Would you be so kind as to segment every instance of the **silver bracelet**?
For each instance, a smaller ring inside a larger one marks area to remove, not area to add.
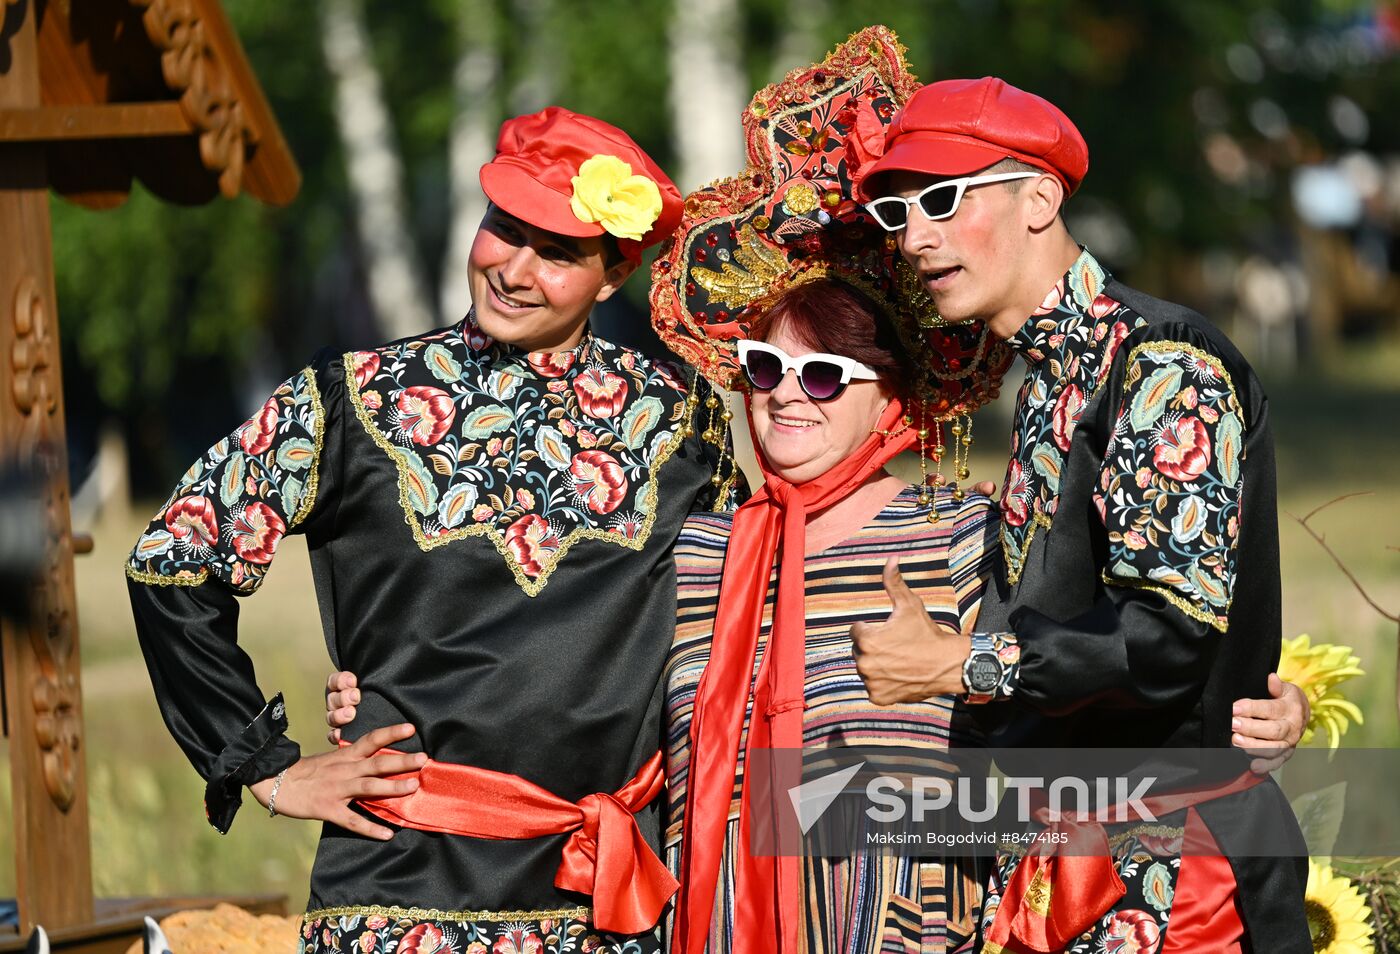
[[[284,778],[287,773],[288,769],[283,769],[276,777],[274,784],[269,797],[268,806],[268,813],[269,817],[277,817],[277,812],[275,806],[277,796]]]

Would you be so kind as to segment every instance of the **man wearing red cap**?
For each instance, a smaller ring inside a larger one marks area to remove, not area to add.
[[[1060,211],[1088,170],[1088,147],[1071,121],[1055,105],[994,78],[937,82],[917,92],[893,121],[879,156],[859,170],[861,200],[897,241],[946,321],[984,320],[1024,358],[1029,369],[1015,406],[1009,470],[1001,494],[1001,561],[973,634],[948,632],[918,613],[853,632],[871,698],[887,704],[958,691],[982,708],[996,744],[1007,746],[1161,748],[1227,747],[1238,731],[1270,739],[1272,728],[1231,707],[1237,696],[1279,695],[1280,592],[1273,454],[1266,400],[1257,378],[1234,346],[1200,315],[1119,284],[1066,230]],[[1131,950],[1162,951],[1311,950],[1302,904],[1307,864],[1298,858],[1223,857],[1216,847],[1275,824],[1286,840],[1298,834],[1276,785],[1245,776],[1198,788],[1161,820],[1173,831],[1117,825],[1117,866],[1091,858],[1001,857],[983,914],[985,951]]]
[[[673,542],[688,512],[724,502],[715,432],[696,417],[717,413],[673,369],[591,335],[588,317],[637,267],[642,250],[673,231],[682,208],[675,185],[624,132],[598,120],[555,107],[506,122],[480,181],[491,203],[470,255],[473,312],[453,326],[369,350],[319,357],[280,386],[254,416],[195,462],[135,546],[127,570],[138,630],[164,719],[207,783],[206,811],[216,829],[228,830],[246,784],[271,814],[324,820],[303,931],[305,949],[431,951],[658,950],[655,923],[676,884],[652,851],[659,834],[654,800],[662,788],[658,682],[675,619]],[[284,533],[306,533],[328,648],[337,668],[358,673],[358,716],[339,751],[305,757],[289,738],[281,695],[265,701],[237,639],[237,600],[259,588]]]

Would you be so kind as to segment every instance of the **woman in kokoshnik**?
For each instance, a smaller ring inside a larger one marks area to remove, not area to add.
[[[981,326],[942,327],[889,246],[870,244],[873,232],[851,200],[847,138],[877,135],[916,85],[890,32],[875,27],[857,34],[822,62],[758,93],[743,116],[751,152],[751,172],[690,194],[677,236],[653,266],[653,321],[666,344],[720,386],[743,388],[764,485],[736,514],[691,515],[676,545],[679,619],[664,677],[669,816],[665,837],[665,860],[682,881],[671,949],[684,952],[798,951],[954,950],[974,944],[984,876],[973,860],[861,853],[842,858],[754,858],[742,837],[748,793],[744,754],[755,747],[800,748],[880,744],[938,753],[982,743],[954,696],[897,706],[874,706],[856,669],[849,629],[889,617],[892,597],[962,631],[971,625],[997,549],[997,510],[984,494],[899,480],[883,467],[899,453],[921,448],[924,464],[951,462],[953,480],[962,479],[968,414],[994,395],[1011,354]],[[353,676],[337,673],[326,701],[332,730],[353,717]],[[726,732],[696,732],[696,695],[708,695],[709,728],[725,721]],[[797,614],[778,611],[780,589],[797,594]],[[800,498],[806,518],[785,524],[783,518]]]

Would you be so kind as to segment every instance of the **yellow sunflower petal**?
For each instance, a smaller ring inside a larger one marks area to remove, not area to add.
[[[1307,633],[1291,639],[1284,639],[1278,670],[1280,677],[1300,687],[1310,703],[1312,714],[1303,738],[1304,743],[1311,741],[1318,730],[1326,731],[1330,748],[1336,749],[1351,722],[1362,723],[1360,710],[1345,699],[1338,688],[1339,684],[1364,673],[1350,647],[1325,643],[1313,645]]]
[[[1314,951],[1318,954],[1373,954],[1371,912],[1360,892],[1348,879],[1337,875],[1329,868],[1310,860],[1308,883],[1305,902],[1309,928],[1312,935]]]

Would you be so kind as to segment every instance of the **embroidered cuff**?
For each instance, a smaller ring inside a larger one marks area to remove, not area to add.
[[[990,650],[995,652],[1002,664],[1002,673],[995,690],[983,701],[1001,701],[1011,698],[1014,694],[1018,685],[1021,649],[1015,633],[1005,632],[996,633],[974,633],[974,642],[982,641],[990,643]]]
[[[206,815],[211,825],[222,834],[228,831],[241,804],[243,787],[276,775],[300,759],[300,747],[284,735],[288,727],[282,693],[277,693],[253,720],[218,756],[210,773],[205,794]]]

